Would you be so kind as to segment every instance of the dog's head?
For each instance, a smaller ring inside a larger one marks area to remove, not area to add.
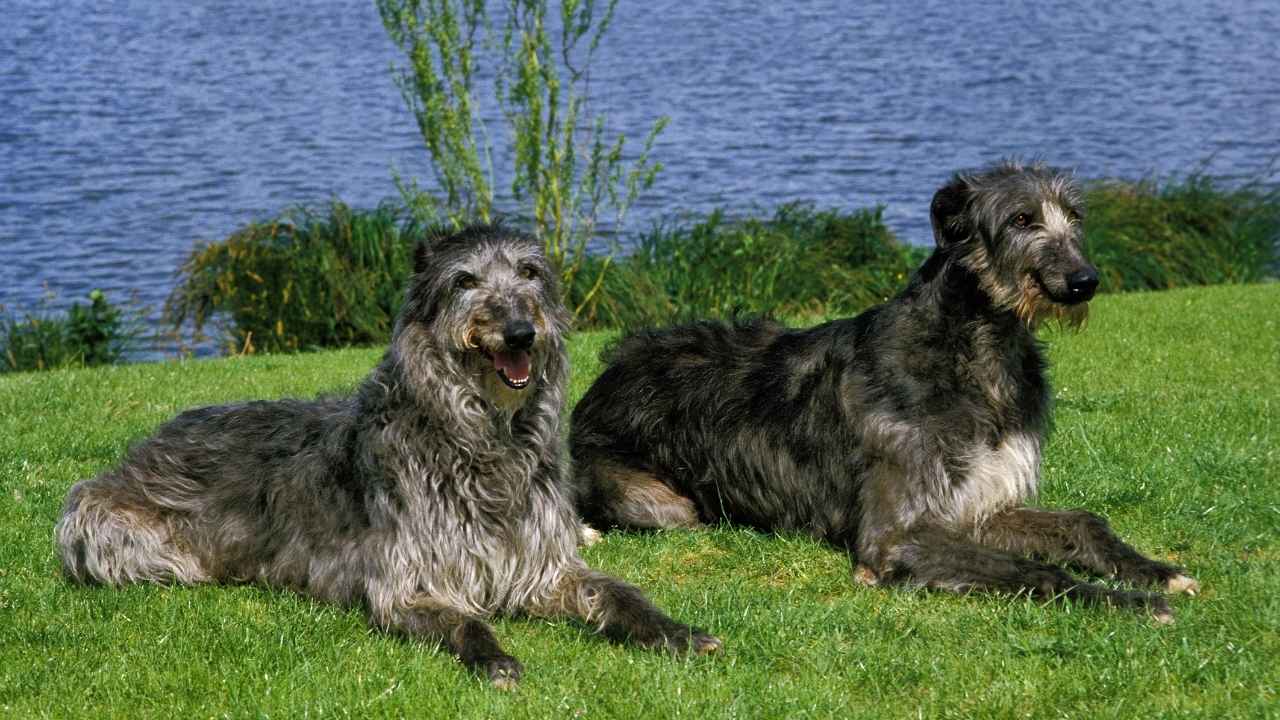
[[[557,273],[546,259],[540,243],[532,237],[502,226],[473,226],[456,233],[433,237],[417,247],[412,275],[397,332],[421,332],[430,338],[431,348],[444,354],[474,386],[475,390],[494,405],[511,411],[520,408],[539,386],[563,382],[563,336],[569,325],[569,316],[561,303]]]
[[[1025,165],[1008,160],[980,173],[959,173],[935,193],[931,206],[931,218],[936,242],[977,275],[982,288],[997,306],[1013,311],[1032,328],[1048,317],[1078,327],[1087,317],[1087,305],[1098,285],[1098,272],[1084,255],[1083,196],[1070,174],[1038,164]]]

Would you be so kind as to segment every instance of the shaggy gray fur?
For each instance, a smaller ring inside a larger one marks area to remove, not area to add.
[[[767,529],[809,533],[852,553],[863,582],[909,584],[957,591],[996,590],[1149,609],[1162,622],[1173,618],[1167,602],[1158,593],[1117,590],[1080,581],[1055,564],[1067,564],[1148,587],[1194,592],[1195,584],[1175,567],[1145,558],[1115,536],[1100,517],[1084,512],[1052,512],[1021,507],[1037,495],[1042,445],[1050,420],[1050,394],[1035,326],[1049,317],[1078,326],[1097,285],[1097,273],[1084,257],[1081,192],[1068,175],[1039,165],[1002,164],[983,172],[959,174],[937,191],[930,209],[938,247],[898,296],[854,318],[794,331],[765,319],[727,325],[716,321],[636,333],[624,339],[606,358],[608,366],[574,410],[571,443],[580,512],[599,526],[686,527],[723,519]]]
[[[120,467],[73,486],[54,534],[66,575],[79,582],[261,582],[344,605],[364,605],[377,628],[441,642],[500,687],[512,686],[521,674],[520,664],[502,651],[482,618],[499,612],[578,617],[611,636],[649,646],[712,652],[718,640],[665,617],[633,587],[587,568],[576,552],[580,526],[565,495],[559,427],[568,367],[563,341],[569,319],[558,298],[556,274],[533,239],[500,228],[476,227],[421,247],[389,350],[352,397],[245,403],[186,411],[130,450]]]

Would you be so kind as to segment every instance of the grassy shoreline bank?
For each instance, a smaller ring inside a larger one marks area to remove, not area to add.
[[[575,263],[564,292],[567,305],[579,310],[578,329],[600,329],[657,325],[695,317],[722,317],[735,312],[797,317],[855,313],[894,294],[932,248],[903,244],[883,222],[881,207],[836,211],[793,202],[764,215],[730,218],[720,211],[664,223],[638,235],[627,253],[583,256]],[[268,221],[248,224],[221,241],[199,245],[190,255],[164,308],[166,326],[156,331],[169,347],[210,347],[206,326],[226,353],[289,352],[384,343],[400,303],[413,245],[432,232],[429,224],[394,202],[363,211],[335,201],[323,209],[293,208]],[[1102,293],[1272,280],[1280,269],[1280,190],[1268,190],[1260,183],[1228,188],[1198,174],[1170,182],[1087,181],[1087,251],[1101,272]],[[91,315],[59,317],[37,311],[20,318],[0,306],[0,372],[93,364],[130,355],[118,348],[139,348],[140,311],[107,304]]]
[[[251,398],[306,396],[349,388],[378,360],[379,348],[0,375],[0,654],[0,714],[18,717],[279,716],[559,717],[918,717],[1262,717],[1280,703],[1280,536],[1280,391],[1274,383],[1280,356],[1280,283],[1099,296],[1085,332],[1048,335],[1057,423],[1046,452],[1043,505],[1090,508],[1109,516],[1119,533],[1153,555],[1185,564],[1205,586],[1201,598],[1175,600],[1178,624],[1164,629],[1130,613],[1084,608],[1045,608],[1024,598],[962,597],[855,587],[840,554],[805,539],[720,527],[705,532],[613,533],[586,553],[589,562],[641,585],[676,616],[716,631],[727,643],[722,657],[681,661],[608,644],[571,624],[501,619],[497,630],[530,671],[515,695],[495,693],[440,651],[368,632],[360,613],[321,605],[292,594],[253,587],[82,589],[60,579],[51,546],[51,528],[69,485],[114,463],[128,443],[186,407]],[[582,332],[573,336],[572,404],[600,370],[596,357],[612,332]]]

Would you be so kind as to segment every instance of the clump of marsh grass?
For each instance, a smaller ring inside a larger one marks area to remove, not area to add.
[[[48,309],[53,294],[47,294],[37,309],[20,317],[0,306],[0,373],[113,364],[121,361],[133,348],[142,333],[142,316],[144,311],[134,303],[132,308],[111,303],[103,291],[94,288],[87,296],[88,304],[75,303],[64,313],[57,313]]]
[[[1100,271],[1102,291],[1130,291],[1225,283],[1256,282],[1274,273],[1280,232],[1280,191],[1254,183],[1230,189],[1206,176],[1194,174],[1183,179],[1159,183],[1155,181],[1100,181],[1088,187],[1086,231],[1090,256]]]
[[[273,220],[244,226],[224,240],[198,246],[179,270],[179,282],[165,303],[165,315],[177,331],[189,324],[197,337],[216,313],[228,319],[226,346],[236,352],[278,352],[385,342],[401,300],[402,286],[409,272],[413,245],[424,231],[409,213],[388,203],[371,210],[356,210],[335,199],[323,212],[296,207]]]
[[[778,208],[771,217],[728,220],[721,210],[689,223],[660,225],[640,237],[636,251],[612,262],[598,291],[579,318],[581,325],[600,327],[626,327],[655,324],[694,317],[723,317],[737,312],[801,316],[854,312],[884,300],[897,291],[923,256],[925,251],[901,244],[883,222],[881,207],[851,211],[819,210],[807,203],[791,203]],[[588,288],[580,284],[569,288],[572,303]]]

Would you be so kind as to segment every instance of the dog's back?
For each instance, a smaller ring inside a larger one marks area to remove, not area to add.
[[[311,594],[342,602],[353,601],[352,588],[327,587],[316,574],[313,559],[328,552],[335,536],[353,536],[369,524],[365,492],[352,467],[355,415],[351,400],[286,400],[205,407],[186,411],[158,428],[154,435],[131,447],[122,465],[76,485],[69,494],[55,536],[67,576],[85,583],[166,582],[239,582],[262,580],[280,586],[309,589]],[[290,527],[289,533],[275,532],[276,527]]]
[[[579,509],[588,523],[604,526],[646,524],[642,517],[651,513],[654,526],[687,525],[726,519],[764,529],[796,530],[838,542],[852,527],[853,485],[814,483],[811,479],[843,471],[818,465],[830,464],[832,446],[850,449],[837,455],[847,470],[855,473],[861,459],[841,402],[841,386],[856,360],[853,339],[873,315],[792,331],[772,321],[761,319],[730,324],[708,321],[630,335],[605,355],[607,368],[574,409],[570,439]],[[693,507],[681,502],[680,497],[691,498]]]
[[[589,524],[605,526],[672,527],[726,520],[762,529],[803,532],[843,547],[854,545],[864,504],[883,503],[882,513],[905,519],[923,513],[964,522],[1035,495],[1040,441],[1048,411],[1043,361],[1036,342],[1014,316],[989,319],[989,302],[968,275],[942,283],[937,275],[949,259],[942,251],[925,263],[899,295],[858,315],[806,329],[788,329],[766,319],[731,324],[709,321],[630,334],[603,356],[607,367],[573,411],[570,440],[578,510]],[[869,463],[888,451],[937,468],[910,474],[913,478],[940,477],[929,486],[907,487],[896,497],[863,497],[861,489]]]

